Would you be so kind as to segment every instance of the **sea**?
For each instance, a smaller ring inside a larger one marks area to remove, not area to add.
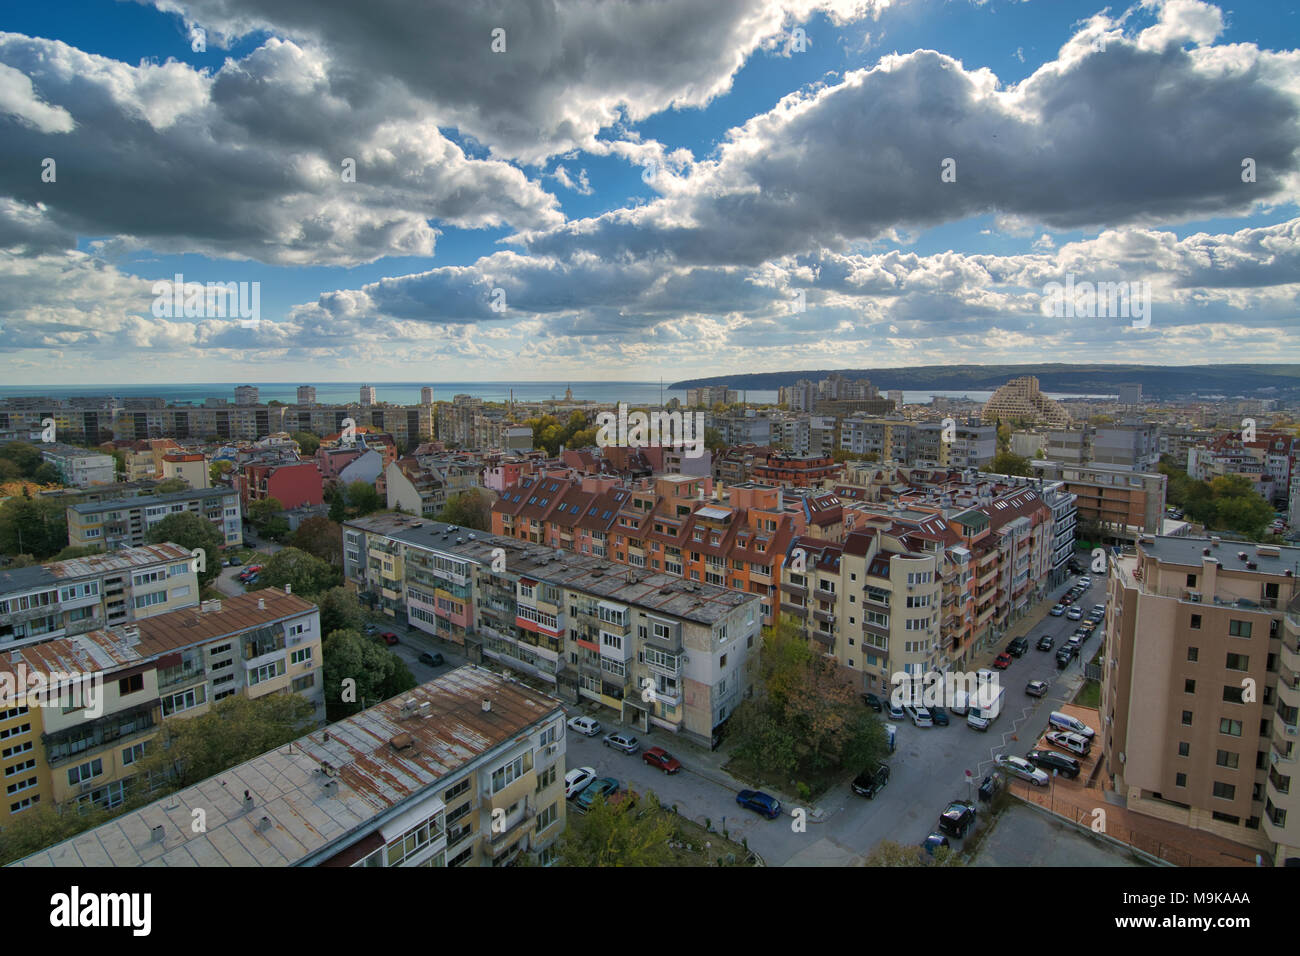
[[[434,401],[448,401],[463,393],[490,402],[504,402],[512,398],[519,402],[542,402],[562,399],[570,388],[575,401],[613,405],[621,401],[631,406],[658,406],[674,397],[685,403],[686,390],[668,388],[657,382],[602,381],[598,382],[436,382],[261,383],[245,382],[218,383],[122,384],[63,386],[0,386],[0,398],[39,396],[60,399],[78,397],[161,398],[170,403],[202,405],[207,398],[223,398],[233,404],[236,385],[257,385],[259,402],[296,403],[298,385],[314,385],[318,404],[344,404],[357,402],[362,385],[374,385],[377,401],[400,405],[419,404],[422,387],[432,386]],[[982,403],[991,396],[992,391],[902,391],[905,404],[928,404],[934,397],[965,398]],[[744,390],[739,397],[751,403],[777,403],[777,390]],[[1045,393],[1052,399],[1089,398],[1100,399],[1114,396]]]

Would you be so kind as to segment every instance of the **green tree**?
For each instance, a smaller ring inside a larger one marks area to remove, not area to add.
[[[363,516],[382,509],[385,505],[374,486],[363,481],[356,481],[347,486],[346,493],[348,504],[356,516]]]
[[[274,517],[278,516],[284,509],[282,502],[277,498],[273,497],[252,501],[248,507],[248,517],[252,524],[260,530]]]
[[[17,815],[10,816],[0,834],[0,866],[6,865],[75,836],[80,833],[109,821],[121,811],[109,811],[97,808],[84,813],[62,812],[52,804],[40,803]]]
[[[291,434],[291,438],[299,444],[301,454],[305,457],[313,457],[321,444],[319,437],[310,432],[304,431],[296,431]]]
[[[706,428],[704,435],[704,444],[707,450],[715,454],[725,450],[727,448],[727,444],[720,430],[713,428]]]
[[[6,459],[13,462],[19,469],[21,476],[30,477],[43,462],[43,457],[39,448],[31,443],[20,441],[12,441],[0,447],[0,459]]]
[[[62,485],[62,478],[58,468],[51,463],[46,462],[38,466],[32,474],[30,479],[35,483],[43,485]]]
[[[342,530],[340,525],[326,517],[313,517],[302,521],[290,539],[291,545],[333,565],[342,566]]]
[[[201,549],[205,552],[204,569],[197,574],[200,587],[206,586],[218,576],[221,570],[221,552],[224,542],[224,536],[210,520],[190,512],[182,512],[168,515],[150,528],[145,537],[146,543],[153,544],[172,542],[188,550]]]
[[[308,598],[330,589],[339,583],[340,573],[335,567],[297,548],[287,547],[273,554],[266,562],[253,589],[273,588],[283,590],[286,585],[290,585],[293,593]]]
[[[190,484],[186,479],[179,477],[173,477],[162,480],[153,490],[153,494],[164,494],[188,490],[191,488]]]
[[[402,659],[388,651],[383,645],[351,629],[328,633],[323,644],[325,696],[328,720],[335,721],[416,687],[416,680]]]
[[[222,460],[214,461],[209,465],[210,482],[214,487],[222,483],[222,477],[233,468],[233,463],[228,460]]]
[[[864,862],[863,866],[872,867],[963,866],[961,859],[949,848],[939,847],[932,857],[920,847],[903,845],[890,840],[883,840],[873,849]]]
[[[6,458],[0,458],[0,483],[8,481],[12,481],[20,479],[24,477],[20,466],[15,462]]]
[[[159,738],[150,742],[138,769],[144,779],[167,779],[171,788],[180,789],[221,773],[232,767],[283,745],[305,734],[315,725],[315,709],[311,702],[297,693],[265,695],[257,698],[235,695],[217,703],[209,712],[195,717],[181,717],[165,720]]]
[[[326,590],[317,597],[320,619],[320,634],[330,634],[336,631],[350,630],[360,632],[365,622],[361,607],[354,593],[341,585]]]
[[[654,794],[649,793],[638,800],[624,799],[611,805],[602,797],[597,797],[581,820],[571,820],[557,848],[557,865],[563,867],[661,867],[671,865],[672,851],[668,844],[674,831],[673,818],[661,809]]]
[[[29,553],[39,560],[47,560],[67,546],[66,501],[24,496],[11,498],[0,505],[0,553],[9,554]]]
[[[1001,451],[992,459],[988,470],[993,473],[1014,476],[1032,477],[1035,473],[1033,468],[1028,459],[1007,451]]]
[[[337,486],[333,486],[326,493],[326,499],[329,503],[328,517],[330,521],[340,525],[348,518],[345,494]]]
[[[89,545],[85,546],[70,546],[66,547],[53,557],[52,561],[64,561],[99,553],[103,551],[102,547],[98,545]]]
[[[469,529],[487,531],[491,529],[491,510],[492,504],[490,496],[484,489],[473,488],[461,493],[450,499],[438,516],[438,520]]]

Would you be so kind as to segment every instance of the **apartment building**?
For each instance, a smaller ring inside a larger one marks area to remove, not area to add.
[[[124,467],[124,477],[126,481],[135,481],[159,478],[164,475],[163,458],[167,454],[184,452],[181,446],[171,439],[154,439],[137,441],[107,442],[100,446],[103,451],[108,454],[116,453],[122,456]]]
[[[387,507],[426,517],[434,516],[443,510],[449,500],[469,490],[481,487],[482,463],[469,455],[443,454],[403,458],[389,464],[384,474]]]
[[[93,446],[112,436],[112,425],[117,406],[112,399],[61,399],[30,397],[15,397],[0,402],[0,435],[6,440],[40,441],[47,420],[54,420],[56,437]]]
[[[112,484],[115,480],[115,463],[112,457],[99,452],[55,442],[39,445],[44,462],[51,464],[58,470],[62,484],[81,488],[103,484]]]
[[[73,546],[99,546],[109,550],[143,545],[149,528],[169,515],[187,512],[197,514],[211,521],[221,532],[226,547],[242,545],[242,523],[239,491],[229,488],[210,488],[74,504],[67,509],[69,544]]]
[[[839,481],[844,474],[844,466],[837,462],[828,454],[771,454],[762,463],[755,463],[752,469],[752,479],[757,482],[794,487],[821,487],[827,483]]]
[[[206,489],[211,487],[209,462],[205,455],[198,453],[188,453],[172,452],[162,456],[161,476],[165,479],[178,478],[187,482],[192,489]]]
[[[1154,471],[1159,461],[1159,440],[1156,426],[1152,424],[1097,426],[1092,440],[1091,459],[1094,464],[1142,472]]]
[[[505,866],[526,854],[533,863],[549,864],[566,823],[564,712],[556,700],[477,667],[466,666],[222,773],[220,786],[210,779],[17,862],[14,866],[278,866],[385,867]],[[195,833],[187,813],[182,821],[164,811],[175,804],[209,807],[206,830]]]
[[[377,515],[344,524],[345,580],[360,592],[378,597],[385,611],[404,618],[412,626],[465,646],[472,659],[482,656],[551,684],[563,700],[599,702],[639,729],[662,728],[708,747],[715,745],[718,729],[753,687],[762,624],[758,597],[659,573],[617,567],[602,558],[558,551],[543,545],[395,515]]]
[[[38,803],[101,808],[118,807],[139,783],[134,766],[144,755],[167,718],[204,714],[213,704],[236,693],[254,697],[286,692],[299,693],[314,704],[318,721],[325,717],[318,610],[313,604],[279,591],[261,591],[149,618],[125,627],[91,631],[19,648],[0,659],[0,686],[16,689],[12,698],[0,700],[0,760],[7,798],[0,802],[0,823]]]
[[[686,405],[691,408],[701,407],[710,408],[716,404],[735,404],[739,399],[738,392],[725,386],[705,386],[693,389],[688,389],[686,393]]]
[[[1051,461],[1036,460],[1031,463],[1037,475],[1046,481],[1060,481],[1063,492],[1075,495],[1078,519],[1097,522],[1108,536],[1133,538],[1140,534],[1161,531],[1166,505],[1167,478],[1164,474],[1134,472],[1130,470],[1092,465],[1074,466]]]
[[[243,465],[236,479],[241,504],[245,512],[253,502],[275,498],[287,509],[322,504],[324,495],[323,478],[314,460],[303,461],[251,462]]]
[[[190,551],[172,543],[128,548],[42,565],[0,571],[0,649],[9,649],[143,620],[197,604],[200,591]]]
[[[192,439],[220,441],[255,441],[272,433],[306,431],[320,436],[340,432],[346,419],[352,419],[355,424],[375,427],[405,444],[431,439],[434,434],[434,405],[324,405],[313,402],[288,405],[234,405],[214,400],[201,406],[193,405],[166,406],[162,401],[132,400],[133,407],[118,408],[104,425],[112,429],[112,438],[130,441],[158,438]],[[10,413],[8,417],[26,422],[32,413]],[[7,417],[0,412],[0,421]]]
[[[975,422],[952,422],[948,429],[943,421],[913,422],[900,418],[878,418],[851,416],[840,422],[840,449],[858,455],[876,455],[876,460],[907,463],[920,467],[980,468],[990,463],[997,453],[996,427]]]
[[[1102,686],[1103,766],[1132,810],[1207,831],[1255,847],[1281,864],[1300,855],[1300,826],[1291,779],[1296,769],[1300,698],[1299,591],[1300,550],[1201,538],[1153,536],[1138,538],[1134,552],[1111,560]]]
[[[1038,379],[1033,376],[1025,376],[1013,380],[998,388],[985,404],[981,414],[982,420],[987,423],[1009,422],[1021,420],[1033,423],[1041,423],[1063,428],[1070,424],[1070,417],[1063,407],[1041,392]]]

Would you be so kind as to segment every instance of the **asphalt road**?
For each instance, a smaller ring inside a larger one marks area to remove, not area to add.
[[[608,710],[595,714],[605,728],[600,735],[588,739],[571,730],[567,736],[566,767],[591,766],[602,776],[613,776],[637,791],[653,790],[664,803],[677,803],[679,811],[696,820],[710,819],[716,828],[725,823],[733,839],[745,838],[769,865],[848,865],[861,861],[883,838],[918,846],[936,827],[939,814],[951,799],[971,799],[983,810],[972,791],[993,767],[994,753],[1025,754],[1045,727],[1047,714],[1073,697],[1082,682],[1081,662],[1095,655],[1101,639],[1101,627],[1085,642],[1082,655],[1061,672],[1056,669],[1055,654],[1079,623],[1047,616],[1029,632],[1030,649],[1000,675],[1007,696],[1000,715],[986,733],[974,730],[954,714],[948,727],[915,728],[906,720],[898,724],[897,751],[890,757],[891,779],[885,789],[870,801],[853,794],[847,779],[816,800],[821,822],[810,810],[802,827],[787,805],[787,815],[772,822],[736,805],[734,796],[741,785],[712,765],[693,768],[689,751],[676,752],[672,735],[662,731],[638,735],[644,746],[663,746],[681,759],[684,771],[669,777],[634,757],[603,746],[601,737],[615,730],[629,730],[610,720]],[[1104,600],[1104,579],[1099,576],[1078,602],[1086,611]],[[1025,684],[1033,678],[1049,681],[1049,693],[1039,700],[1024,694]],[[1038,651],[1033,645],[1042,633],[1053,635],[1053,651]],[[973,784],[968,786],[964,772],[969,768]],[[1052,598],[1068,590],[1067,583]]]

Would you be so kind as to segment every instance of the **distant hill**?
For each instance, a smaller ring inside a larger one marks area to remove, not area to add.
[[[1300,364],[1171,366],[1096,364],[1049,364],[1045,365],[964,365],[869,369],[830,369],[724,375],[678,381],[669,386],[675,390],[710,385],[725,385],[736,389],[773,390],[805,379],[817,381],[835,372],[849,379],[866,378],[883,391],[900,388],[910,391],[992,391],[1015,377],[1036,375],[1044,392],[1091,394],[1116,393],[1120,384],[1142,384],[1144,398],[1165,399],[1225,396],[1255,398],[1300,399]]]

